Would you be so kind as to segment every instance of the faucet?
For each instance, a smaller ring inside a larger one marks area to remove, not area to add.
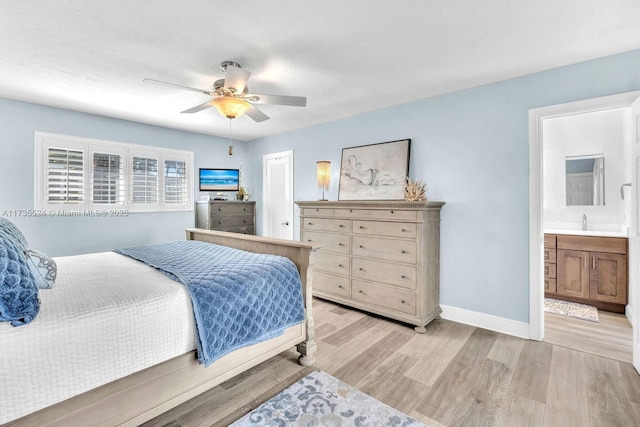
[[[583,214],[582,223],[582,230],[585,231],[587,230],[587,218],[586,214]]]

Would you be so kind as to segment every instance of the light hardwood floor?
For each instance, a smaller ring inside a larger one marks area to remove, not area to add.
[[[599,310],[600,322],[592,322],[555,314],[545,313],[545,328],[544,341],[553,344],[629,363],[632,363],[632,330],[630,322],[624,315]]]
[[[444,426],[640,426],[640,377],[630,364],[547,343],[526,340],[444,320],[437,320],[428,325],[426,334],[416,334],[411,327],[316,299],[313,307],[319,346],[315,367],[305,368],[296,364],[297,353],[292,349],[207,392],[145,424],[149,427],[225,426],[315,369],[320,369],[433,427]]]

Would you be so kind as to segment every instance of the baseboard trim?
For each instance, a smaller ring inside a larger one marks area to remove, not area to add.
[[[530,339],[530,325],[527,323],[504,318],[487,314],[445,305],[441,305],[442,312],[440,316],[444,319],[477,327],[526,339]]]

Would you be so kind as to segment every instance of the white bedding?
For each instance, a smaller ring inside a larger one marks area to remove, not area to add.
[[[14,327],[4,322],[0,322],[0,424],[4,423],[187,352],[195,349],[194,322],[190,298],[185,287],[139,261],[109,251],[104,253],[55,258],[59,270],[54,289],[40,290],[41,308],[36,319],[26,326]]]

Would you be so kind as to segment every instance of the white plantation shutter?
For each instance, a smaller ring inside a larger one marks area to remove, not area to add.
[[[36,209],[47,209],[51,212],[79,211],[80,215],[101,212],[101,216],[109,216],[109,212],[125,209],[134,212],[193,210],[193,153],[185,151],[52,134],[35,131],[34,162],[35,172],[34,205]]]
[[[93,203],[101,205],[124,205],[125,195],[124,159],[122,155],[109,153],[93,152],[93,168],[92,187],[91,191]]]
[[[47,151],[46,197],[47,203],[52,205],[61,204],[84,204],[84,152],[80,150],[76,150],[50,147]]]
[[[171,160],[165,160],[164,165],[164,204],[186,204],[188,199],[188,190],[187,167],[185,161]]]
[[[132,196],[131,200],[133,204],[155,205],[158,201],[158,159],[154,158],[138,157],[133,156],[132,165]]]

